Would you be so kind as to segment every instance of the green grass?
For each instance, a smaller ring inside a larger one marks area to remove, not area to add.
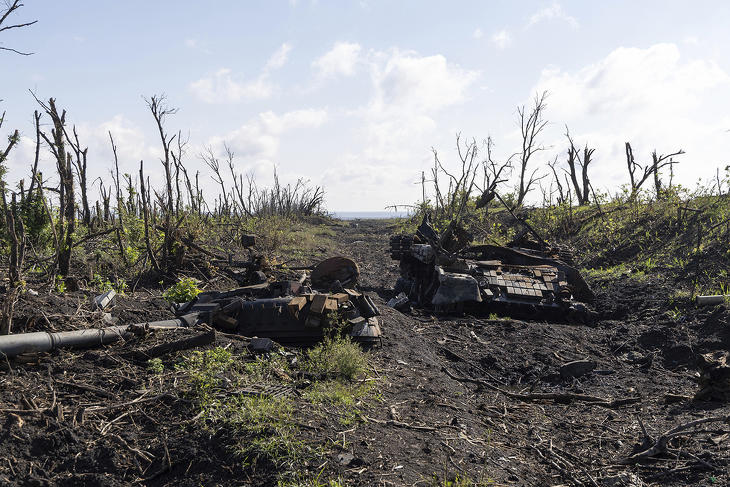
[[[297,436],[298,428],[293,421],[294,406],[292,399],[250,396],[236,396],[218,408],[219,418],[239,436],[232,447],[234,452],[242,459],[244,466],[254,466],[263,459],[278,467],[290,467],[306,455],[308,448]]]
[[[324,405],[330,411],[334,411],[338,416],[338,422],[343,426],[350,426],[363,420],[362,408],[364,401],[372,397],[375,387],[375,382],[344,383],[338,380],[316,382],[305,391],[304,398],[320,409]]]
[[[304,370],[309,372],[316,377],[351,380],[366,373],[368,366],[368,361],[366,355],[362,350],[360,346],[353,342],[347,337],[336,337],[332,338],[326,337],[324,341],[313,348],[307,353],[307,359],[303,366]]]
[[[219,433],[228,449],[240,462],[241,469],[254,469],[263,464],[278,471],[279,485],[337,486],[341,480],[306,473],[306,465],[320,465],[329,445],[326,439],[304,441],[300,425],[310,417],[329,418],[336,417],[341,425],[350,425],[360,421],[367,399],[374,397],[375,381],[368,380],[366,375],[369,365],[367,354],[347,338],[329,338],[311,349],[300,353],[297,361],[290,363],[287,357],[275,353],[254,358],[234,355],[230,350],[219,347],[203,351],[195,351],[184,355],[176,366],[177,372],[183,374],[185,394],[194,403],[196,420],[193,427],[206,429],[212,433]],[[238,394],[232,391],[251,383],[285,383],[288,377],[296,377],[299,371],[306,371],[312,382],[303,390],[301,399],[295,396],[279,398]],[[164,370],[162,363],[150,361],[147,366],[150,373],[157,374]]]
[[[229,350],[218,347],[207,351],[195,351],[186,356],[176,369],[187,372],[188,386],[188,396],[193,399],[200,411],[200,417],[205,426],[213,431],[224,429],[227,433],[229,450],[240,459],[243,467],[249,467],[263,461],[278,467],[286,467],[296,463],[308,448],[297,437],[298,428],[293,420],[294,403],[290,398],[262,397],[225,393],[223,385],[235,386],[268,378],[268,372],[281,365],[277,362],[268,363],[264,360],[258,360],[252,363],[240,365]]]
[[[480,480],[474,480],[467,476],[456,475],[452,480],[439,480],[435,474],[431,484],[432,487],[485,487],[489,486],[494,487],[498,484],[493,479]]]

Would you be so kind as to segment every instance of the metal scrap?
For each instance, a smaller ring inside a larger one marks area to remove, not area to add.
[[[426,216],[414,235],[393,235],[390,240],[391,258],[400,261],[401,276],[394,289],[395,294],[404,293],[411,302],[422,307],[439,311],[502,312],[511,316],[559,318],[586,323],[593,314],[585,304],[593,301],[595,296],[578,271],[569,264],[571,257],[562,247],[549,248],[539,244],[527,244],[523,237],[508,247],[492,245],[470,245],[465,240],[465,232],[457,225],[451,224],[443,235],[438,235]]]
[[[265,282],[224,292],[212,291],[202,293],[191,301],[174,307],[175,314],[200,313],[204,320],[217,328],[251,337],[271,338],[281,342],[303,342],[319,340],[329,333],[336,331],[347,334],[355,341],[370,343],[380,340],[381,332],[378,317],[381,313],[370,297],[347,286],[353,286],[359,276],[359,268],[355,262],[346,257],[334,257],[325,260],[315,266],[310,279],[314,288],[303,285],[306,280]]]

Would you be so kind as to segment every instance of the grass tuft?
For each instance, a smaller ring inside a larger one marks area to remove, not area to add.
[[[347,337],[337,337],[331,338],[327,337],[319,344],[310,350],[307,355],[307,360],[304,365],[305,370],[318,377],[324,377],[334,379],[342,379],[350,381],[365,374],[368,366],[367,356],[358,344],[354,343]]]

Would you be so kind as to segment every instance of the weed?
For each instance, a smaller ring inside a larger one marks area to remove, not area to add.
[[[295,478],[288,480],[279,480],[276,487],[342,487],[346,486],[340,478],[327,480],[320,479],[323,471],[320,471],[316,477],[310,477],[297,471]]]
[[[184,358],[177,369],[188,373],[189,394],[201,410],[200,418],[204,425],[215,431],[224,431],[227,444],[232,453],[241,459],[244,467],[254,467],[260,462],[270,463],[278,468],[290,467],[297,462],[310,450],[298,437],[298,429],[293,419],[294,405],[291,399],[225,393],[222,386],[270,378],[275,368],[287,367],[280,357],[272,360],[263,358],[240,367],[229,350],[218,347],[207,351],[195,351]]]
[[[219,405],[216,401],[214,394],[214,390],[218,385],[220,380],[220,376],[226,369],[230,367],[233,361],[230,351],[220,347],[214,349],[203,351],[194,351],[184,359],[183,363],[176,365],[177,369],[189,372],[189,377],[191,388],[191,393],[197,400],[204,414],[209,414]]]
[[[198,295],[201,291],[197,286],[197,280],[193,278],[187,277],[177,280],[179,281],[166,290],[163,294],[163,298],[172,303],[182,303],[190,301]]]
[[[337,380],[316,382],[307,389],[304,395],[305,399],[309,400],[313,405],[323,404],[334,407],[340,414],[339,423],[344,426],[349,426],[361,420],[362,416],[361,412],[357,407],[362,399],[369,398],[374,388],[374,382],[347,383]]]
[[[64,293],[66,290],[66,284],[64,279],[63,276],[59,275],[57,277],[56,275],[56,280],[54,288],[55,292],[60,293]]]
[[[147,368],[148,372],[159,375],[162,374],[164,370],[164,366],[160,358],[154,358],[149,360],[148,359]]]
[[[103,293],[113,289],[117,293],[123,295],[128,288],[126,281],[119,279],[114,282],[108,279],[104,279],[100,274],[94,274],[89,284],[95,292],[99,293]]]
[[[94,274],[89,284],[95,292],[99,293],[103,293],[113,289],[114,287],[112,283],[109,279],[105,279],[98,274]]]
[[[302,441],[297,438],[297,429],[292,420],[293,405],[290,399],[252,396],[238,396],[224,403],[218,410],[217,419],[225,423],[235,431],[238,437],[233,447],[234,452],[242,458],[245,464],[252,465],[263,459],[269,461],[279,468],[296,461],[304,454],[305,446]]]
[[[493,479],[482,480],[474,480],[467,476],[456,475],[452,480],[438,480],[438,477],[434,475],[431,486],[436,487],[472,487],[493,486],[497,484]]]
[[[668,316],[674,321],[679,321],[682,319],[683,315],[681,311],[676,307],[672,310],[667,311]]]
[[[243,379],[247,382],[265,382],[282,376],[289,373],[289,365],[285,358],[280,355],[273,354],[267,357],[256,357],[254,361],[243,363]]]
[[[318,377],[337,378],[350,381],[366,373],[368,365],[368,358],[361,348],[347,337],[337,337],[331,338],[327,337],[307,353],[307,361],[302,365],[305,370]]]
[[[690,291],[681,289],[675,289],[669,297],[667,301],[669,307],[674,307],[675,310],[677,310],[679,306],[686,306],[691,304],[692,298],[692,294]]]

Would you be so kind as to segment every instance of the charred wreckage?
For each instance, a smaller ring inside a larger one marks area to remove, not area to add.
[[[530,319],[545,319],[584,324],[590,323],[596,315],[587,304],[593,303],[595,296],[577,269],[572,266],[572,254],[564,248],[547,245],[544,241],[537,243],[527,239],[528,231],[523,232],[507,246],[487,245],[469,245],[471,238],[462,228],[452,222],[442,234],[437,233],[427,216],[413,235],[395,235],[390,238],[390,252],[392,259],[399,261],[401,276],[394,287],[395,297],[389,302],[390,306],[403,310],[413,305],[438,312],[467,312],[473,314],[495,313]]]
[[[171,329],[207,324],[221,331],[254,338],[250,343],[271,347],[273,340],[283,343],[312,343],[328,335],[340,334],[349,336],[353,341],[365,344],[374,344],[381,339],[380,311],[370,297],[356,290],[359,268],[355,262],[345,257],[332,257],[317,264],[308,277],[305,273],[299,280],[289,281],[262,282],[228,291],[209,291],[201,293],[190,302],[171,305],[176,319],[60,332],[37,332],[0,336],[0,357],[12,357],[26,353],[45,352],[63,348],[86,348],[109,344],[150,330]],[[102,311],[113,302],[115,293],[110,291],[95,298],[92,305]]]

